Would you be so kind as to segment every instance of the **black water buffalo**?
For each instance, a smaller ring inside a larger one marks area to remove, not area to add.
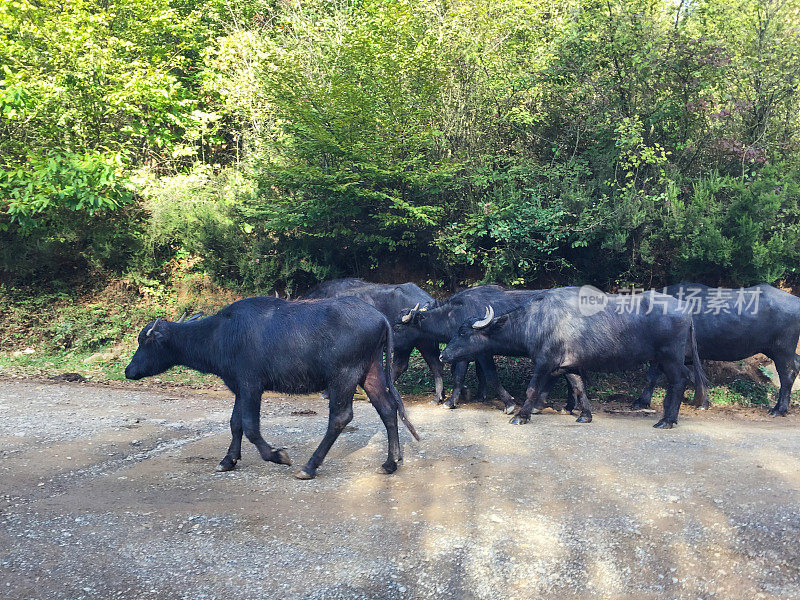
[[[770,411],[771,416],[782,416],[787,412],[793,384],[800,368],[800,358],[796,353],[800,329],[800,298],[766,284],[740,289],[713,288],[697,283],[681,283],[665,288],[664,292],[678,299],[680,310],[693,318],[699,358],[720,361],[738,361],[762,352],[773,361],[780,380],[780,389],[777,403]],[[647,374],[647,385],[635,403],[635,407],[649,407],[653,392],[661,374],[657,367],[651,366]],[[709,407],[706,399],[701,408]]]
[[[423,336],[436,342],[446,343],[456,334],[461,324],[470,319],[474,319],[484,314],[486,307],[491,304],[499,312],[506,312],[518,307],[530,299],[541,296],[544,291],[538,290],[509,290],[497,285],[482,285],[466,289],[459,292],[442,302],[437,301],[408,312],[395,327],[395,339],[407,339],[411,336]],[[499,381],[493,356],[489,353],[475,355],[476,369],[480,385],[479,398],[484,400],[489,388],[494,388],[498,398],[503,402],[507,414],[513,412],[516,404],[512,395],[505,390]],[[452,367],[454,379],[453,393],[444,405],[453,409],[462,394],[464,378],[469,361],[454,361]],[[569,401],[567,408],[571,410]]]
[[[510,422],[517,424],[527,423],[534,405],[545,400],[558,376],[564,372],[580,375],[593,371],[616,371],[629,369],[645,362],[652,362],[667,376],[669,384],[664,403],[664,415],[654,426],[660,428],[670,428],[676,423],[689,372],[684,363],[687,350],[693,358],[695,392],[698,398],[706,397],[705,378],[697,357],[692,318],[679,311],[676,298],[651,291],[636,295],[607,295],[584,288],[556,288],[505,314],[495,316],[493,307],[488,307],[484,318],[465,322],[443,351],[442,360],[446,362],[465,360],[482,353],[529,356],[534,361],[534,372],[527,391],[525,405]],[[577,391],[582,415],[592,413],[583,385]],[[583,302],[588,295],[595,299],[590,302]]]
[[[126,378],[137,379],[158,374],[176,365],[184,365],[198,371],[217,375],[236,396],[230,423],[233,441],[216,470],[232,470],[241,456],[242,433],[255,445],[264,460],[287,465],[291,463],[285,450],[272,448],[263,438],[260,431],[260,408],[262,392],[304,393],[326,391],[329,399],[329,423],[324,438],[303,469],[294,474],[300,479],[312,479],[332,445],[352,417],[353,396],[357,385],[362,386],[386,427],[388,438],[388,458],[381,468],[384,473],[393,473],[402,459],[397,424],[398,414],[414,437],[419,439],[405,412],[402,400],[391,381],[390,364],[393,348],[393,333],[385,316],[372,306],[355,298],[295,302],[269,297],[255,297],[232,303],[214,315],[203,319],[177,323],[159,319],[146,325],[138,337],[139,346],[125,372]]]
[[[322,282],[305,295],[303,299],[315,299],[351,296],[359,298],[373,305],[386,316],[390,323],[394,323],[404,312],[416,306],[428,305],[434,302],[434,298],[413,283],[407,283],[396,285],[371,283],[355,278],[347,278]],[[405,336],[401,339],[396,337],[393,359],[393,376],[395,380],[407,370],[411,352],[416,347],[429,367],[434,378],[435,386],[435,400],[441,403],[443,399],[443,366],[439,359],[439,349],[436,341],[420,336]]]

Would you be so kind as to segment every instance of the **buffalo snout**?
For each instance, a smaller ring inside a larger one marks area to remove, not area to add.
[[[143,378],[144,374],[134,366],[133,361],[126,367],[124,372],[126,379],[133,380],[139,380]]]

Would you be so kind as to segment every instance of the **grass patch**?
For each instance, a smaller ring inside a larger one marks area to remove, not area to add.
[[[773,404],[777,399],[777,390],[770,386],[765,384],[744,379],[738,379],[723,386],[719,386],[711,389],[709,395],[711,404],[726,405],[736,404],[746,406],[761,406]],[[794,402],[799,398],[794,394]]]
[[[175,320],[184,312],[199,310],[213,313],[233,299],[230,291],[218,291],[201,277],[178,274],[168,287],[162,287],[155,291],[135,285],[128,281],[114,281],[103,290],[77,290],[32,294],[0,287],[0,374],[20,376],[51,376],[73,371],[92,381],[118,381],[124,379],[124,369],[136,349],[138,334],[144,325],[159,316]],[[182,367],[177,367],[157,377],[162,381],[188,385],[210,385],[219,382],[217,378],[200,374]]]

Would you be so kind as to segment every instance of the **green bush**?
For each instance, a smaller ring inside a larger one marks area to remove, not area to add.
[[[252,229],[239,217],[238,210],[252,193],[252,185],[237,171],[228,168],[216,174],[212,167],[197,164],[190,173],[155,178],[149,171],[142,171],[132,178],[132,183],[140,196],[146,219],[141,236],[141,248],[136,269],[141,272],[158,274],[163,264],[171,260],[199,258],[196,262],[198,268],[220,281],[235,285],[240,277],[241,264],[247,252],[247,243]]]
[[[785,163],[768,165],[744,178],[714,175],[696,181],[686,202],[671,213],[665,224],[665,232],[670,239],[666,247],[673,248],[670,270],[676,278],[697,278],[710,281],[726,280],[737,284],[748,285],[764,281],[771,282],[795,272],[795,265],[800,255],[800,190],[798,172]]]
[[[561,270],[569,266],[562,253],[570,238],[569,217],[561,197],[552,194],[547,169],[532,170],[530,165],[480,168],[471,178],[471,190],[475,207],[455,217],[453,221],[442,230],[436,241],[441,256],[451,267],[479,265],[486,282],[504,282],[514,285],[530,284],[547,271]]]
[[[177,263],[245,291],[300,290],[323,278],[348,275],[434,280],[452,286],[478,281],[537,286],[587,281],[608,289],[620,284],[659,285],[681,278],[732,285],[797,278],[800,162],[800,41],[796,22],[800,1],[745,0],[734,6],[721,0],[663,4],[642,0],[587,1],[581,4],[478,0],[363,0],[345,3],[198,0],[53,3],[13,0],[0,7],[0,276],[7,281],[39,281],[122,272],[151,286]]]

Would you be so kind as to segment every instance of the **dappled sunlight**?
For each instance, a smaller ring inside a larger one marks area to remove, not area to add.
[[[622,597],[637,588],[643,594],[703,595],[710,591],[751,590],[760,573],[741,564],[731,573],[731,564],[741,557],[738,533],[729,516],[740,491],[733,478],[720,492],[714,469],[735,462],[743,472],[759,471],[765,477],[790,474],[798,458],[784,460],[785,470],[759,470],[766,456],[735,445],[747,438],[746,424],[727,424],[708,430],[708,423],[696,422],[669,432],[653,430],[649,419],[611,419],[601,414],[594,424],[579,426],[570,418],[555,414],[535,416],[529,426],[511,427],[503,414],[463,410],[456,415],[428,407],[417,411],[418,421],[427,431],[426,439],[415,451],[424,455],[406,463],[399,488],[407,488],[408,477],[414,478],[413,493],[401,497],[390,517],[414,519],[413,538],[428,561],[446,561],[449,554],[458,558],[443,572],[465,579],[480,597],[489,597],[499,580],[522,597],[560,590],[586,590],[604,597]],[[591,446],[609,433],[600,429],[612,429],[619,438],[619,446],[598,454]],[[671,460],[671,447],[690,446],[690,455]],[[446,428],[448,438],[465,441],[450,447],[438,441]],[[548,443],[555,434],[561,442],[554,447]]]
[[[760,467],[780,476],[784,481],[792,486],[796,490],[800,491],[800,457],[794,457],[785,453],[776,452],[775,449],[767,448],[757,448],[748,452],[752,458],[753,462]]]
[[[797,566],[798,462],[800,458],[796,420],[746,422],[689,412],[679,427],[665,432],[651,428],[654,419],[597,412],[592,424],[577,424],[574,417],[552,413],[534,416],[527,426],[513,426],[502,412],[473,404],[451,411],[424,403],[409,403],[409,414],[423,438],[417,443],[401,428],[404,462],[394,476],[375,472],[386,458],[386,432],[373,407],[357,400],[354,419],[336,443],[314,481],[299,481],[291,477],[317,447],[327,423],[326,403],[317,396],[270,397],[263,410],[262,429],[269,442],[287,446],[295,465],[288,467],[263,462],[251,444],[244,443],[242,460],[231,473],[213,471],[229,440],[226,420],[229,397],[194,393],[178,397],[141,393],[134,402],[129,391],[80,389],[85,405],[71,408],[84,427],[81,439],[59,441],[55,438],[70,413],[56,413],[45,445],[28,460],[22,473],[16,453],[0,464],[14,492],[7,528],[16,536],[24,524],[42,537],[27,541],[42,560],[73,563],[87,581],[108,561],[145,581],[155,572],[179,573],[188,564],[202,564],[201,572],[225,583],[244,555],[259,565],[237,585],[263,581],[286,597],[302,597],[310,586],[333,597],[537,598],[735,598],[744,597],[785,598],[800,590]],[[62,531],[82,542],[81,561],[61,547]],[[78,468],[53,471],[65,452],[82,463]],[[47,397],[25,405],[46,413]],[[12,552],[20,546],[0,530],[0,536]],[[78,452],[80,442],[93,442],[92,451]]]

